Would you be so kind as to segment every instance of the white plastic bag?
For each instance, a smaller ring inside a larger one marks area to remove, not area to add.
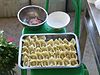
[[[96,0],[95,3],[95,7],[98,9],[100,9],[100,0]]]
[[[88,2],[94,4],[96,0],[87,0]]]

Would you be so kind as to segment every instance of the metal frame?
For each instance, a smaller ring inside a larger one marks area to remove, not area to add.
[[[100,75],[100,34],[98,33],[100,33],[97,28],[97,24],[95,20],[96,20],[93,15],[93,14],[97,15],[99,14],[95,13],[92,11],[93,9],[94,8],[94,9],[96,9],[91,3],[90,5],[87,1],[86,5],[87,5],[85,12],[85,15],[83,19],[82,26],[82,32],[81,30],[82,34],[80,39],[82,42],[81,47],[82,53],[83,56],[84,52],[84,49],[82,49],[83,48],[85,48],[85,47],[87,36],[89,36],[89,40],[90,40],[93,51],[94,56],[98,70],[99,74]],[[92,5],[93,7],[93,8],[92,8]]]

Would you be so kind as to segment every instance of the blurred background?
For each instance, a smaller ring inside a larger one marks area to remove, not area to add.
[[[31,4],[39,5],[40,6],[44,7],[45,0],[0,0],[0,30],[4,30],[4,35],[7,37],[13,37],[15,39],[15,43],[16,43],[18,47],[20,36],[21,36],[21,32],[23,28],[23,27],[16,17],[18,10],[24,6]],[[69,32],[73,32],[73,28],[72,28],[74,21],[74,11],[71,0],[50,0],[49,14],[50,13],[54,11],[67,11],[68,13],[71,17],[71,21],[67,27],[67,29]],[[89,40],[87,37],[87,42],[84,55],[83,58],[83,64],[84,62],[87,66],[90,73],[90,75],[98,75],[97,69],[94,58],[91,45]],[[87,0],[82,0],[82,11],[87,7],[85,5],[86,1]],[[17,75],[20,75],[20,70],[17,66],[15,69],[17,71]],[[82,13],[81,20],[82,21],[84,14],[84,12],[83,12]]]
[[[24,6],[31,4],[39,5],[40,6],[44,7],[45,4],[44,4],[46,0],[0,0],[0,17],[15,17],[18,11],[18,10]],[[50,4],[49,7],[50,5],[49,9],[49,13],[51,13],[51,12],[59,10],[60,11],[61,10],[62,11],[66,11],[66,10],[70,12],[74,11],[73,10],[72,4],[71,0],[56,0],[58,1],[54,0],[50,0]],[[83,1],[82,4],[82,10],[84,10],[85,6],[84,8],[85,4],[85,1],[87,0],[81,0]]]

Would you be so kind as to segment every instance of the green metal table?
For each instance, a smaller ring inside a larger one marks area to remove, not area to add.
[[[58,29],[54,29],[48,26],[46,22],[45,24],[42,25],[37,27],[27,27],[23,28],[22,33],[23,34],[32,34],[35,33],[33,34],[38,33],[66,33],[66,28]]]
[[[68,69],[69,68],[63,69],[65,68],[61,69],[31,69],[31,75],[62,75],[60,74],[65,75],[89,75],[88,71],[85,65],[83,64],[81,64],[80,67],[76,68],[72,68]],[[45,24],[40,27],[35,27],[37,28],[33,27],[34,28],[25,27],[22,32],[22,34],[29,34],[42,33],[66,33],[66,28],[64,28],[57,30],[53,29],[47,26],[49,25]],[[21,71],[21,75],[27,75],[27,70],[26,69],[22,69]]]
[[[89,73],[85,65],[83,64],[81,64],[79,68],[64,69],[34,69],[36,70],[32,69],[31,70],[31,75],[62,75],[60,74],[65,75],[89,75]],[[58,29],[53,29],[50,27],[49,27],[46,23],[38,27],[24,27],[22,31],[22,34],[28,34],[43,33],[66,33],[66,31],[67,33],[66,28]],[[79,34],[80,28],[80,23],[81,9],[81,0],[72,0],[73,6],[75,10],[75,22],[73,26],[74,28],[74,32],[79,38],[80,32]],[[45,4],[45,8],[48,13],[49,4],[49,0],[46,0]],[[21,71],[21,75],[27,75],[27,70],[26,69],[22,69]]]

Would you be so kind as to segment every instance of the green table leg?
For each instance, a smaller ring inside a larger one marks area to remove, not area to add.
[[[83,70],[83,75],[89,75],[89,71],[88,71],[86,66],[84,65],[86,64],[82,64],[83,69],[84,71]]]
[[[27,75],[27,70],[25,69],[26,70],[22,69],[21,70],[21,75]]]
[[[27,75],[27,69],[21,69],[21,75]],[[23,32],[22,30],[22,34],[25,34]]]
[[[32,69],[31,71],[31,75],[89,75],[89,73],[85,65],[83,64],[81,64],[79,68],[73,68],[69,69],[71,68],[63,69],[65,68],[61,69]]]
[[[31,69],[31,75],[34,75],[34,70]]]
[[[66,10],[64,11],[68,12],[68,0],[66,0],[66,4],[65,8]]]
[[[82,2],[81,1],[83,0],[72,0],[73,6],[75,10],[75,19],[74,28],[74,32],[79,38],[80,34],[80,23],[81,11],[81,6]]]
[[[27,70],[25,69],[21,69],[21,75],[27,75]]]
[[[45,5],[45,9],[48,13],[49,5],[49,0],[46,0]]]

